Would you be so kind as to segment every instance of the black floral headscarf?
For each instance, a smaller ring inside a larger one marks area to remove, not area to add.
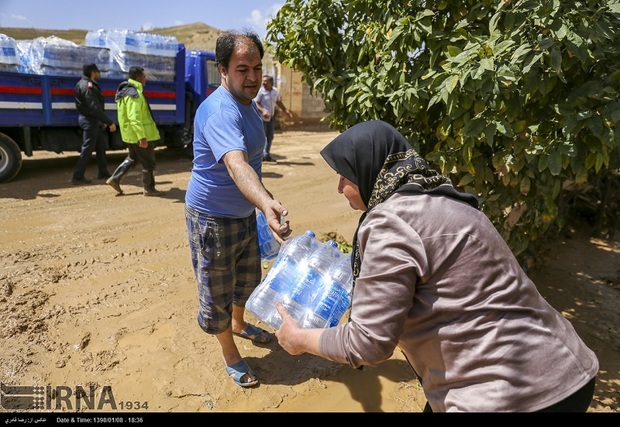
[[[478,205],[477,199],[471,194],[458,192],[453,186],[450,179],[429,168],[427,163],[412,147],[399,131],[386,122],[376,120],[358,123],[342,133],[327,145],[321,152],[324,159],[336,172],[358,186],[361,198],[367,208],[359,220],[358,227],[362,223],[369,211],[396,192],[406,192],[441,195],[464,201],[477,209]],[[357,242],[357,229],[353,241],[352,264],[354,279],[358,277],[361,264]]]

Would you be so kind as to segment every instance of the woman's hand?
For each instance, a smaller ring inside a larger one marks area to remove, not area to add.
[[[304,329],[299,326],[295,319],[291,316],[280,302],[276,302],[276,309],[284,321],[276,333],[276,336],[281,347],[291,355],[299,355],[304,353],[308,353],[319,356],[324,357],[320,352],[319,344],[321,335],[325,330],[319,328],[309,329]]]
[[[276,309],[282,318],[283,320],[282,324],[275,334],[281,347],[291,355],[299,355],[305,353],[303,347],[295,343],[300,340],[298,338],[302,332],[302,330],[285,308],[281,302],[276,302]]]

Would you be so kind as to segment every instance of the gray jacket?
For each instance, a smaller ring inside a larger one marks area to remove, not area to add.
[[[425,195],[395,194],[369,212],[358,232],[362,265],[354,290],[350,322],[322,332],[319,351],[328,359],[354,366],[373,365],[390,358],[398,345],[417,374],[433,411],[535,411],[557,403],[577,391],[598,373],[597,357],[582,341],[569,321],[548,304],[522,269],[507,245],[484,213],[456,200]]]

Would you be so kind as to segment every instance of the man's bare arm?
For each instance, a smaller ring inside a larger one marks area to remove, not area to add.
[[[288,214],[286,208],[280,204],[264,186],[254,169],[249,165],[246,152],[239,150],[232,150],[224,155],[223,160],[232,178],[241,192],[252,204],[260,209],[265,215],[268,223],[270,227],[281,239],[286,237],[292,232],[287,221],[282,225],[280,218]]]

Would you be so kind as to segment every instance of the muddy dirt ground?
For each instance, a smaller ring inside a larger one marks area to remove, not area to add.
[[[138,167],[122,181],[126,195],[119,197],[102,180],[86,186],[74,186],[69,182],[77,154],[36,153],[32,159],[24,159],[23,169],[13,182],[0,184],[0,345],[0,382],[13,385],[94,386],[99,390],[109,385],[119,410],[138,404],[141,411],[197,412],[420,412],[425,403],[420,387],[399,351],[383,364],[360,371],[309,355],[290,356],[275,341],[261,346],[235,337],[242,353],[261,378],[261,386],[251,389],[238,388],[226,375],[216,339],[203,333],[196,323],[196,285],[190,263],[183,209],[191,162],[182,152],[158,149],[156,179],[165,197],[143,198]],[[585,230],[568,230],[539,261],[537,269],[530,273],[545,297],[572,322],[585,341],[598,355],[601,368],[591,412],[620,412],[620,240],[593,239]],[[332,131],[294,130],[276,133],[272,152],[278,164],[264,164],[264,184],[287,207],[294,235],[309,229],[322,236],[332,233],[350,242],[359,216],[336,191],[336,176],[319,155],[320,149],[337,135]],[[125,152],[108,152],[110,171],[124,159]],[[97,175],[94,158],[86,176]]]

